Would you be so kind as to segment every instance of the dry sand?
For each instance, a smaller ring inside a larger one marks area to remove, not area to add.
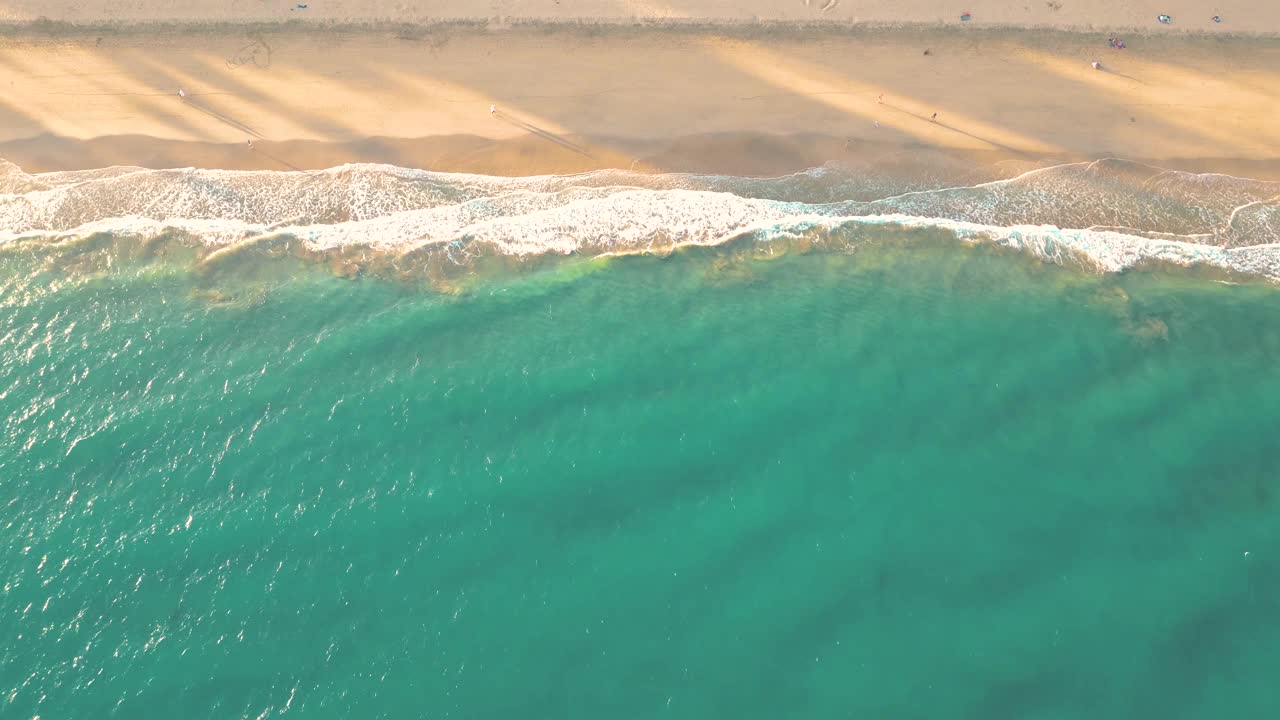
[[[485,0],[305,0],[306,9],[299,9],[297,0],[220,0],[215,3],[190,0],[6,0],[0,4],[0,23],[19,23],[41,20],[91,25],[149,22],[188,22],[247,23],[291,21],[317,23],[426,23],[451,20],[477,20],[497,24],[527,21],[632,23],[636,21],[685,22],[766,22],[851,24],[960,23],[961,12],[970,11],[972,27],[1000,26],[1070,28],[1104,31],[1157,28],[1164,32],[1203,31],[1280,34],[1280,4],[1270,0],[916,0]],[[1172,15],[1173,23],[1166,27],[1157,26],[1156,15]],[[1223,17],[1223,24],[1212,23],[1214,14]]]
[[[697,27],[416,25],[358,29],[313,23],[78,29],[10,28],[0,39],[0,156],[33,171],[132,164],[156,167],[313,168],[354,161],[377,161],[442,170],[524,174],[616,167],[762,174],[926,146],[990,158],[1042,160],[1115,156],[1274,177],[1280,150],[1280,40],[1168,31],[1152,23],[1150,32],[1127,34],[1128,50],[1110,50],[1104,33],[953,27],[874,28],[769,26]],[[231,1],[221,9],[152,0],[145,2],[7,2],[0,10],[21,21],[39,7],[50,18],[81,21],[128,20],[137,8],[150,9],[152,19],[197,20],[276,19],[288,4]],[[308,3],[311,20],[336,8],[352,8],[341,20],[390,18],[394,3]],[[493,3],[494,14],[552,18],[560,6],[539,2]],[[786,6],[753,1],[734,5],[774,19],[814,10],[799,0]],[[656,18],[658,3],[572,3],[605,18],[629,8]],[[727,3],[686,3],[689,17],[740,17]],[[867,3],[842,18],[877,19],[884,6],[926,7],[926,3]],[[453,17],[464,12],[460,3],[431,3],[414,16]],[[1107,3],[1119,21],[1154,4]],[[1061,0],[1063,20],[1085,4]],[[1039,2],[1027,18],[1049,18]],[[826,14],[853,11],[848,0]],[[979,17],[983,2],[965,3]],[[1177,1],[1164,12],[1195,3]]]

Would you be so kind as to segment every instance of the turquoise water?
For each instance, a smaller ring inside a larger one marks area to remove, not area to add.
[[[731,246],[651,257],[567,261],[472,282],[454,295],[383,278],[340,279],[326,268],[253,256],[216,271],[192,271],[185,260],[48,260],[24,251],[0,253],[0,717],[358,718],[447,717],[1259,718],[1280,716],[1280,536],[1276,432],[1280,422],[1280,324],[1274,286],[1226,285],[1182,271],[1099,275],[1044,265],[1009,252],[927,241],[873,243],[850,252],[767,254]]]

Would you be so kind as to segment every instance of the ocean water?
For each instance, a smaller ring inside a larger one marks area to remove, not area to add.
[[[614,174],[509,180],[355,166],[316,174],[114,170],[36,176],[9,170],[0,203],[0,560],[0,718],[475,718],[492,717],[1259,718],[1280,716],[1280,449],[1280,287],[1274,284],[1275,187],[1236,178],[1193,176],[1107,164],[1050,168],[972,183],[824,169],[776,180]]]

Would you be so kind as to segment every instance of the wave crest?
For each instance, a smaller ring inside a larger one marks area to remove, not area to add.
[[[349,165],[316,172],[161,170],[125,167],[31,175],[8,163],[0,164],[0,241],[63,240],[97,234],[147,239],[177,232],[212,246],[234,246],[274,237],[298,238],[316,251],[365,246],[402,256],[433,247],[467,255],[665,252],[683,245],[714,245],[748,235],[763,241],[815,230],[862,239],[866,230],[887,226],[942,229],[961,239],[1013,247],[1055,262],[1075,262],[1111,272],[1149,261],[1210,265],[1280,280],[1280,183],[1171,171],[1116,159],[1035,169],[1010,178],[950,187],[940,178],[894,176],[856,168],[825,167],[777,178],[600,171],[578,175],[511,178],[439,173],[382,165]]]

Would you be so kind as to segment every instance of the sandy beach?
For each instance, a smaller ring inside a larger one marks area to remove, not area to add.
[[[1152,3],[1071,2],[1055,10],[1040,3],[1023,14],[971,2],[974,20],[963,24],[939,3],[911,3],[891,18],[892,4],[767,3],[547,3],[495,3],[493,13],[466,24],[462,2],[444,2],[398,14],[391,2],[308,3],[305,11],[257,2],[231,2],[218,9],[167,2],[7,2],[0,16],[7,24],[0,41],[0,156],[32,172],[109,166],[309,169],[359,161],[506,175],[570,172],[603,167],[766,174],[923,148],[993,160],[1050,161],[1123,157],[1194,169],[1237,169],[1254,177],[1273,177],[1280,153],[1280,47],[1278,9],[1246,9],[1247,2],[1219,3],[1225,23],[1216,26],[1188,1],[1160,5],[1177,21],[1168,28],[1155,23]],[[1145,29],[1122,33],[1126,49],[1108,48],[1107,37],[1129,26]],[[613,22],[636,17],[684,22],[660,25]],[[1079,31],[1093,16],[1113,23]],[[895,20],[912,24],[887,30],[874,24]]]

